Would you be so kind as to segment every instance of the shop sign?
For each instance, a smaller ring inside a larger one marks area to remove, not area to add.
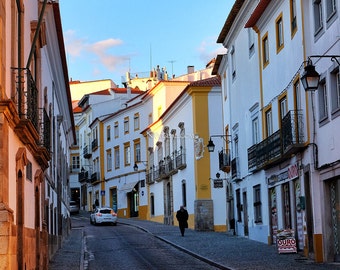
[[[214,179],[214,188],[223,188],[223,180],[219,179]]]
[[[279,231],[279,233],[277,235],[277,245],[278,253],[297,253],[296,242],[295,238],[294,237],[294,230],[282,230],[284,231]]]

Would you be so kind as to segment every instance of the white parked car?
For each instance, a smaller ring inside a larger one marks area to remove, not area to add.
[[[117,215],[112,208],[108,207],[98,207],[91,213],[90,218],[90,223],[95,225],[99,224],[108,223],[115,225],[117,225]]]

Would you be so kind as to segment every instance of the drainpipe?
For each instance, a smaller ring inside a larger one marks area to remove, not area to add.
[[[19,103],[18,110],[19,116],[20,118],[22,111],[21,112],[22,105],[21,107],[22,100],[21,102],[22,84],[22,78],[23,76],[21,66],[22,65],[21,58],[21,52],[22,48],[21,39],[22,41],[21,34],[22,36],[21,27],[21,17],[22,11],[20,3],[20,0],[16,0],[17,7],[18,13],[18,49],[17,53],[18,61],[18,89],[19,93],[17,99],[18,97],[18,105]]]
[[[44,0],[44,2],[40,13],[38,22],[34,37],[31,48],[28,60],[26,66],[27,70],[29,67],[31,62],[36,46],[36,44],[38,37],[41,25],[43,18],[44,13],[47,2],[47,0]],[[17,4],[18,2],[20,0],[17,0]]]

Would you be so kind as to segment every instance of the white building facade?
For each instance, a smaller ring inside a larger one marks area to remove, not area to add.
[[[235,229],[238,235],[248,236],[252,239],[276,245],[277,235],[281,230],[290,230],[296,242],[296,248],[317,261],[333,261],[337,256],[337,222],[331,214],[337,204],[336,185],[336,165],[339,157],[338,142],[331,134],[339,127],[336,113],[338,106],[336,101],[329,100],[331,109],[329,114],[325,113],[327,105],[321,103],[328,100],[327,90],[333,99],[337,100],[339,89],[338,79],[339,73],[339,64],[337,60],[327,62],[326,54],[336,55],[339,60],[339,39],[335,37],[339,35],[338,1],[236,1],[219,36],[218,42],[228,49],[228,53],[217,58],[218,65],[213,70],[222,77],[222,91],[224,95],[224,126],[226,134],[231,135],[232,147],[232,173],[235,205],[234,213],[236,222]],[[325,69],[319,90],[319,113],[324,113],[317,124],[316,113],[316,96],[305,91],[300,80],[309,56],[314,54],[319,55],[320,70]],[[317,29],[312,27],[321,14],[325,14]],[[328,149],[321,155],[319,151],[321,143]],[[320,168],[320,158],[324,158],[322,164]],[[321,175],[325,176],[322,183]]]

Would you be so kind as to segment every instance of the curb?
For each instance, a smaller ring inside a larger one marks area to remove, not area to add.
[[[208,264],[223,270],[236,270],[233,268],[227,267],[211,260],[198,254],[193,252],[174,243],[162,237],[156,235],[152,233],[143,227],[137,225],[126,223],[120,221],[120,223],[126,225],[130,226],[135,227],[149,234],[166,243],[171,245],[179,250],[180,250],[202,261],[208,263]]]

